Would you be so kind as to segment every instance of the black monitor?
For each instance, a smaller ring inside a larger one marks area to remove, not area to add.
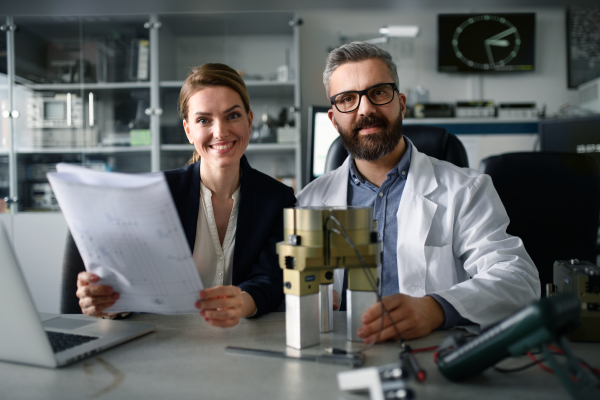
[[[439,14],[438,19],[438,72],[462,72],[479,73],[533,71],[535,58],[535,13],[481,13],[479,14]]]
[[[320,176],[324,173],[325,162],[327,153],[331,144],[339,135],[328,117],[328,110],[332,107],[320,106],[309,106],[309,138],[307,152],[308,157],[307,162],[307,175],[309,182]]]
[[[568,152],[572,153],[593,154],[600,156],[600,115],[577,117],[549,119],[540,121],[538,129],[540,140],[540,145],[541,151]]]

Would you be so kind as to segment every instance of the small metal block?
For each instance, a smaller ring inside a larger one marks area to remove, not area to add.
[[[289,235],[288,240],[289,244],[295,246],[300,246],[302,242],[301,237],[302,236],[296,235]]]

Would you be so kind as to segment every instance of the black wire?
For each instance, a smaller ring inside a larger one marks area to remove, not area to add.
[[[501,373],[507,373],[520,372],[542,363],[546,360],[542,357],[528,364],[512,369],[506,369],[494,366],[494,370]],[[594,368],[590,366],[587,362],[578,357],[574,357],[576,361],[584,366],[591,373],[597,378],[600,379],[600,374],[596,372]],[[562,356],[566,357],[566,354],[558,352],[554,350],[550,350],[553,354]],[[542,351],[534,351],[529,353],[533,355],[539,355]]]
[[[541,359],[537,361],[539,362],[534,361],[528,364],[524,365],[523,366],[511,369],[507,369],[494,366],[494,370],[501,373],[507,373],[520,372],[522,371],[530,368],[537,365],[538,363],[543,361],[543,359]]]
[[[396,332],[400,345],[404,347],[404,341],[390,313],[384,305],[376,283],[376,281],[362,256],[356,247],[343,225],[333,215],[329,215],[326,220],[326,224],[328,220],[333,221],[340,229],[339,231],[335,229],[329,229],[330,232],[336,233],[343,237],[344,239],[355,252],[369,284],[375,293],[382,309],[382,319],[381,326],[376,338],[364,348],[357,352],[350,352],[347,354],[354,354],[361,353],[373,347],[383,332],[384,327],[385,315],[389,318]]]

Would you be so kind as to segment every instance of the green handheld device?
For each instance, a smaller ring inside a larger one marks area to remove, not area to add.
[[[445,377],[451,380],[460,381],[476,375],[507,357],[512,356],[522,355],[533,348],[544,345],[556,340],[578,326],[581,307],[577,295],[570,293],[563,294],[543,299],[525,308],[497,324],[485,330],[477,337],[469,341],[464,336],[460,337],[454,336],[441,344],[438,356],[438,368]]]

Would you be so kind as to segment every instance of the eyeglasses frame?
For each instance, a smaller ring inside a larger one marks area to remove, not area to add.
[[[400,94],[399,90],[397,86],[394,82],[389,83],[380,83],[372,86],[360,91],[346,91],[338,93],[330,97],[331,104],[341,113],[350,113],[356,111],[360,106],[363,96],[367,96],[366,97],[372,105],[377,106],[385,105],[391,103],[394,99],[394,92],[398,92]],[[368,91],[378,86],[382,86],[383,85],[390,85],[393,90],[393,94],[391,99],[388,103],[376,104],[372,101],[368,95]],[[355,93],[359,95],[359,100],[357,106],[353,109],[349,111],[341,111],[335,103],[334,99],[338,96],[347,93]]]

